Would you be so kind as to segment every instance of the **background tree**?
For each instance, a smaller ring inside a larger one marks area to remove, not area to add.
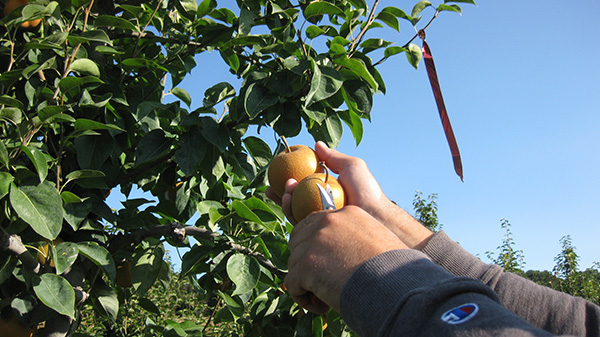
[[[280,136],[295,136],[304,128],[315,138],[334,146],[341,140],[343,123],[348,126],[357,143],[362,139],[362,121],[369,118],[375,92],[385,93],[385,83],[375,65],[402,53],[415,68],[421,58],[421,49],[413,43],[418,34],[402,36],[399,44],[379,38],[372,29],[384,27],[399,32],[400,21],[413,25],[416,32],[425,29],[442,11],[461,12],[459,5],[419,1],[407,12],[392,6],[381,8],[379,1],[349,0],[322,1],[252,0],[229,2],[221,8],[215,0],[140,1],[136,0],[39,0],[19,6],[0,20],[0,223],[0,309],[43,336],[71,336],[84,319],[81,313],[84,308],[93,310],[102,328],[85,327],[79,334],[121,335],[132,304],[152,313],[158,300],[151,295],[156,285],[170,282],[164,243],[187,247],[189,235],[199,241],[183,257],[181,274],[189,283],[198,301],[220,301],[210,321],[233,323],[237,335],[321,335],[326,321],[326,334],[340,336],[349,333],[335,312],[323,317],[305,314],[281,288],[288,254],[287,239],[290,228],[279,207],[265,197],[265,169],[276,151],[257,135],[265,128]],[[196,56],[207,51],[215,62],[226,62],[233,77],[242,79],[239,87],[220,81],[206,91],[200,107],[190,111],[192,97],[179,84],[197,67]],[[190,317],[178,322],[146,320],[143,327],[127,327],[127,334],[200,335],[202,331]],[[114,188],[128,197],[119,211],[112,210],[104,201]],[[129,198],[133,187],[143,190],[149,197]],[[432,18],[425,25],[420,21],[425,12]]]
[[[511,225],[509,221],[503,218],[501,221],[501,226],[505,231],[504,237],[501,245],[497,247],[497,255],[490,251],[486,252],[487,257],[494,263],[502,267],[505,271],[523,275],[524,273],[523,269],[524,265],[524,255],[522,250],[515,249],[515,243],[510,229]]]
[[[413,205],[415,212],[414,217],[423,225],[434,232],[436,232],[442,229],[442,225],[438,221],[438,217],[437,212],[438,208],[436,198],[437,200],[437,194],[435,193],[430,194],[425,200],[422,196],[422,192],[417,191],[413,200]]]
[[[600,304],[600,266],[597,262],[591,267],[583,271],[578,271],[579,257],[572,242],[571,237],[568,235],[560,239],[562,250],[554,259],[555,263],[553,270],[555,277],[552,282],[552,287],[560,291],[568,293],[572,295],[585,298],[595,303]]]

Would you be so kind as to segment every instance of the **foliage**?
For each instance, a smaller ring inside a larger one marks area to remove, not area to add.
[[[417,191],[413,200],[413,205],[415,212],[415,218],[423,225],[432,231],[436,232],[442,229],[442,225],[438,221],[438,217],[437,212],[438,208],[436,200],[437,198],[437,194],[433,193],[428,196],[427,199],[423,199],[421,191]]]
[[[395,55],[405,54],[413,68],[418,65],[422,52],[408,35],[401,46],[380,38],[378,27],[398,32],[401,21],[421,29],[420,16],[429,9],[433,20],[442,11],[461,12],[459,5],[443,3],[435,7],[428,1],[416,2],[409,14],[396,7],[378,8],[378,0],[370,6],[363,0],[337,0],[333,1],[241,0],[221,8],[215,0],[140,1],[40,0],[21,6],[0,20],[0,198],[1,208],[0,309],[9,308],[30,325],[40,324],[39,335],[70,336],[82,320],[81,309],[91,305],[98,320],[118,325],[135,302],[145,309],[157,283],[169,282],[169,267],[165,261],[164,242],[180,246],[189,245],[187,235],[199,240],[183,258],[182,278],[188,278],[197,300],[206,301],[217,296],[222,304],[212,320],[216,322],[235,322],[237,333],[247,335],[320,335],[327,320],[326,335],[348,335],[338,316],[306,316],[280,288],[285,273],[288,252],[286,238],[290,229],[279,207],[265,197],[265,170],[275,151],[250,131],[266,128],[281,136],[296,136],[302,129],[333,146],[340,142],[344,123],[358,144],[362,137],[362,120],[369,120],[375,92],[385,93],[385,82],[375,66]],[[227,65],[232,76],[241,79],[240,87],[221,81],[207,89],[199,107],[192,109],[192,96],[180,85],[193,69],[205,67],[195,61],[198,54],[206,54]],[[198,334],[196,323],[186,320],[179,322],[162,321],[155,333],[176,336]],[[105,200],[114,188],[128,196],[135,187],[147,192],[151,198],[129,198],[118,211],[109,208]],[[122,289],[115,284],[119,264],[126,259],[132,264],[132,288]],[[60,237],[63,242],[49,247],[45,263],[39,264],[35,257],[41,245]],[[24,21],[42,19],[37,27],[20,28]]]
[[[574,296],[579,296],[587,299],[597,304],[600,304],[600,264],[597,262],[591,267],[583,271],[578,271],[579,257],[572,243],[572,238],[568,235],[561,238],[562,251],[554,258],[555,265],[553,270],[555,277],[552,283],[552,287],[560,291],[565,292]]]
[[[502,244],[496,248],[498,252],[496,257],[494,257],[494,253],[490,251],[486,252],[487,257],[495,264],[500,265],[505,271],[523,275],[524,257],[523,250],[516,250],[514,247],[515,243],[510,229],[511,225],[508,220],[503,218],[501,221],[501,226],[505,231],[505,232]]]

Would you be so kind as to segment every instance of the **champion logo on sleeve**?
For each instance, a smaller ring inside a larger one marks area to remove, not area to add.
[[[478,305],[474,303],[467,303],[456,307],[447,311],[441,316],[441,320],[449,324],[455,325],[463,323],[469,320],[474,317],[478,313],[479,309]]]

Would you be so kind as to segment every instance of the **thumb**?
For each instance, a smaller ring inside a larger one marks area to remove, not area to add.
[[[320,161],[324,161],[328,168],[334,172],[339,174],[343,168],[348,166],[353,158],[334,149],[329,148],[324,142],[318,141],[315,146],[315,151]]]

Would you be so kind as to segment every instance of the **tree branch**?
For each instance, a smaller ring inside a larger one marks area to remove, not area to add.
[[[158,225],[147,228],[134,230],[128,233],[116,236],[109,244],[109,251],[114,252],[131,245],[136,245],[146,238],[151,237],[162,237],[160,236],[170,237],[176,241],[182,242],[186,236],[192,236],[198,239],[213,240],[221,235],[209,230],[193,226],[184,225],[174,222],[169,225]],[[227,242],[226,245],[237,252],[251,256],[257,259],[260,264],[281,279],[285,278],[286,273],[278,268],[268,259],[260,253],[238,244],[231,242]]]
[[[375,0],[375,1],[372,7],[371,13],[370,13],[366,23],[362,30],[361,30],[359,34],[353,41],[350,48],[350,53],[348,57],[351,58],[354,52],[355,52],[355,48],[362,38],[374,20],[374,16],[376,8],[379,2],[379,0]]]
[[[21,238],[17,234],[9,235],[6,231],[2,230],[0,233],[0,250],[4,250],[18,258],[26,269],[31,270],[35,273],[38,274],[40,271],[41,266],[38,262],[36,258],[29,252],[22,242]]]

